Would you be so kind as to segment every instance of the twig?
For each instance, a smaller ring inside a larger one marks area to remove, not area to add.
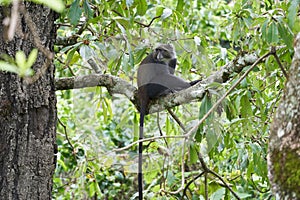
[[[178,124],[185,133],[186,131],[186,130],[183,124],[173,111],[169,108],[167,108],[167,110],[169,113]]]
[[[205,179],[207,179],[207,174],[210,173],[212,174],[221,180],[226,187],[227,188],[229,189],[232,194],[236,197],[236,199],[240,200],[240,198],[238,196],[224,180],[221,176],[212,170],[208,168],[200,152],[198,153],[198,157],[202,166],[204,170],[205,173],[206,171],[205,177],[206,175]],[[205,188],[205,191],[206,199],[208,199],[208,192],[207,188]],[[207,187],[207,185],[205,185],[205,187]],[[207,182],[205,183],[207,184]]]
[[[215,176],[221,181],[222,181],[224,185],[225,185],[227,189],[229,189],[231,193],[235,196],[236,199],[240,200],[240,198],[232,189],[220,175],[215,172],[211,170],[209,170],[209,173],[213,174]]]
[[[157,16],[153,18],[152,19],[148,25],[147,23],[147,25],[142,23],[135,20],[134,22],[144,27],[150,27],[156,18],[157,19],[161,17],[161,15],[160,15],[158,16]]]
[[[193,182],[194,182],[204,174],[207,172],[204,171],[202,172],[194,178],[192,179],[194,180],[189,181],[186,185],[183,191],[183,196],[182,194],[181,200],[183,200],[184,195],[187,196],[186,193],[186,191]]]
[[[130,148],[131,147],[139,143],[140,142],[144,142],[151,141],[159,139],[168,138],[186,138],[186,135],[177,135],[173,136],[156,136],[143,139],[138,140],[126,146],[121,148],[113,149],[112,151],[116,152],[123,151]]]
[[[270,191],[270,189],[268,189],[265,191],[263,191],[259,188],[257,186],[252,177],[251,175],[251,181],[255,189],[261,193],[266,193]]]
[[[208,183],[207,178],[208,180],[207,176],[208,174],[206,171],[204,174],[204,186],[205,190],[204,188],[205,192],[205,199],[208,200],[209,200],[208,189]]]
[[[163,136],[163,133],[160,125],[159,118],[159,112],[157,112],[157,125],[161,136]],[[167,148],[169,148],[168,144],[166,140],[166,138],[164,138],[164,142],[165,142]]]
[[[279,66],[283,73],[286,78],[287,79],[288,79],[288,75],[281,62],[277,54],[276,47],[272,47],[271,54],[272,52],[272,54],[275,58]]]
[[[71,142],[68,136],[66,128],[66,124],[65,126],[62,121],[61,121],[59,117],[58,120],[59,124],[63,127],[64,131],[67,141],[71,148],[74,153],[74,147]]]

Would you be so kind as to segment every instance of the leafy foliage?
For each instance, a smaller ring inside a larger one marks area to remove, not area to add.
[[[68,77],[95,73],[95,69],[91,62],[95,62],[101,72],[118,76],[135,84],[135,73],[139,63],[155,44],[171,42],[175,45],[178,56],[178,74],[189,81],[207,76],[232,60],[241,52],[254,52],[261,55],[269,51],[271,46],[277,46],[277,54],[285,68],[289,67],[293,53],[292,47],[294,34],[300,30],[297,14],[299,9],[299,0],[285,1],[254,1],[238,0],[234,2],[214,0],[209,1],[161,0],[163,1],[129,0],[110,1],[66,0],[67,12],[62,13],[57,23],[59,25],[56,52],[57,77]],[[145,159],[144,163],[145,195],[147,199],[205,199],[205,177],[200,175],[203,170],[199,157],[200,152],[208,168],[217,173],[226,180],[241,199],[265,199],[272,198],[268,181],[266,160],[269,125],[284,86],[285,78],[276,60],[269,56],[264,62],[259,64],[226,99],[223,103],[199,128],[192,139],[185,144],[182,139],[170,139],[145,142]],[[136,182],[137,146],[120,152],[113,150],[127,145],[138,139],[138,115],[132,104],[122,96],[112,96],[103,88],[88,88],[80,90],[58,92],[58,115],[59,119],[57,140],[58,144],[57,166],[54,181],[55,185],[53,195],[54,199],[134,199],[137,195]],[[223,84],[212,84],[203,100],[175,108],[174,111],[187,128],[193,127],[196,119],[201,119],[217,100],[242,74],[231,74],[231,81]],[[183,133],[172,117],[165,113],[160,113],[158,122],[155,114],[146,117],[145,137],[160,135],[158,124],[165,135],[179,135]],[[215,176],[208,174],[207,188],[209,199],[234,199],[233,194]],[[187,182],[191,181],[187,188],[176,193],[169,193],[180,188],[182,174]],[[181,173],[182,160],[186,171]]]

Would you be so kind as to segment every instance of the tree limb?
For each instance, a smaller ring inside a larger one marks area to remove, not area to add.
[[[207,87],[210,83],[216,82],[221,83],[228,81],[233,73],[238,73],[245,67],[254,63],[258,59],[257,55],[253,53],[249,54],[243,52],[237,56],[236,59],[222,67],[217,71],[212,74],[208,77],[197,84],[185,90],[176,93],[170,94],[155,101],[152,101],[150,105],[149,113],[157,112],[166,108],[171,108],[183,104],[191,102],[193,100],[202,99],[206,91]],[[89,75],[75,77],[60,78],[55,81],[56,90],[62,90],[83,88],[87,87],[102,86],[106,87],[111,95],[116,94],[124,94],[138,109],[137,92],[137,88],[131,84],[124,80],[118,77],[106,74],[93,74]]]

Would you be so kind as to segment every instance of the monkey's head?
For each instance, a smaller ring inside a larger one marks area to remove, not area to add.
[[[175,58],[176,58],[176,53],[174,49],[173,45],[169,44],[162,44],[155,48],[155,49],[153,53],[153,59],[154,59],[161,62],[169,63],[169,61]]]

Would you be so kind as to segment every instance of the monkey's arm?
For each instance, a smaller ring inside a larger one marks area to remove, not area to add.
[[[174,74],[175,73],[176,63],[177,65],[177,60],[175,57],[174,59],[170,60],[168,64],[169,68],[168,67],[170,74]]]

